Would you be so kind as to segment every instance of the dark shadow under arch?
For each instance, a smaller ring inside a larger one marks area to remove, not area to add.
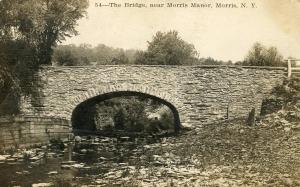
[[[73,130],[78,126],[78,123],[85,123],[80,120],[82,120],[81,116],[82,111],[84,111],[84,107],[89,106],[95,105],[95,103],[97,103],[110,99],[118,97],[129,96],[141,96],[143,97],[152,99],[161,103],[168,107],[172,111],[174,118],[174,130],[176,134],[179,130],[180,130],[182,126],[181,127],[180,119],[178,111],[175,106],[171,103],[161,98],[152,95],[139,92],[131,91],[118,91],[114,92],[111,92],[99,95],[88,99],[82,102],[76,106],[72,113],[71,121]]]

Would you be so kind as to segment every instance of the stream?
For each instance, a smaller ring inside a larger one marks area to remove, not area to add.
[[[98,136],[76,136],[72,142],[53,141],[49,144],[45,146],[41,146],[25,150],[19,150],[13,153],[6,153],[0,156],[0,186],[31,186],[35,187],[46,186],[82,186],[91,184],[105,186],[119,186],[124,183],[124,179],[132,171],[137,169],[142,170],[152,161],[146,158],[141,161],[145,147],[150,144],[162,142],[163,138],[155,138],[150,136],[146,138],[136,138],[124,137],[114,138]]]

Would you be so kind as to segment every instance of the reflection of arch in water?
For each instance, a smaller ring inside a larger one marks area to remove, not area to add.
[[[159,102],[164,105],[168,107],[172,111],[174,119],[174,127],[175,131],[178,131],[181,127],[179,114],[176,108],[173,104],[166,100],[159,97],[144,93],[133,91],[114,91],[116,92],[111,92],[87,98],[87,99],[77,105],[73,111],[71,120],[73,129],[77,129],[79,127],[84,123],[82,116],[87,114],[83,113],[84,109],[84,108],[88,108],[96,104],[97,103],[110,99],[118,97],[131,96],[140,96],[146,98],[152,99]],[[86,97],[90,96],[87,93]]]

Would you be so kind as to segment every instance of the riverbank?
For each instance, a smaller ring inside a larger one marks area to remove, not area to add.
[[[140,139],[131,139],[124,137],[120,139],[94,136],[89,138],[81,137],[80,143],[76,143],[73,155],[74,162],[66,166],[63,161],[64,157],[63,149],[47,147],[38,148],[37,152],[48,152],[47,161],[38,163],[30,162],[24,163],[24,160],[14,164],[8,162],[9,157],[1,163],[0,173],[7,173],[1,176],[0,182],[9,186],[29,186],[33,184],[46,183],[51,186],[172,186],[293,186],[300,186],[300,126],[298,122],[291,124],[273,116],[266,116],[265,121],[251,127],[244,125],[244,120],[239,120],[204,126],[185,132],[173,137],[167,137],[154,140]]]

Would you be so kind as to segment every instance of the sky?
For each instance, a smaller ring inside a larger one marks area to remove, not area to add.
[[[202,58],[211,57],[220,60],[228,61],[229,60],[236,61],[243,60],[249,50],[255,42],[259,42],[267,46],[275,46],[284,57],[294,57],[300,59],[300,0],[210,0],[186,0],[182,1],[178,0],[128,0],[127,3],[145,3],[148,5],[151,3],[180,3],[184,2],[188,4],[192,2],[205,3],[212,3],[213,6],[216,2],[229,3],[236,3],[239,7],[240,3],[248,2],[250,7],[250,2],[256,4],[256,8],[239,9],[227,8],[151,8],[128,8],[124,7],[124,0],[116,0],[112,1],[106,0],[90,0],[90,5],[87,11],[87,17],[79,20],[77,29],[80,35],[68,39],[61,44],[74,44],[78,45],[84,43],[94,46],[98,44],[104,44],[115,48],[134,49],[139,49],[143,50],[147,49],[147,41],[151,41],[154,34],[158,31],[166,32],[172,30],[177,30],[181,38],[186,41],[193,44]],[[96,7],[94,3],[108,3],[110,2],[121,3],[123,7],[117,8],[107,7]]]

